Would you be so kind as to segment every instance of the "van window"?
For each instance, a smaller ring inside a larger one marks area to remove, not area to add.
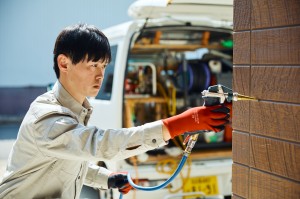
[[[110,100],[111,98],[113,83],[113,77],[114,73],[116,56],[117,52],[117,45],[113,45],[115,46],[111,46],[111,61],[106,67],[104,79],[100,90],[97,96],[96,95],[96,99],[106,100]]]

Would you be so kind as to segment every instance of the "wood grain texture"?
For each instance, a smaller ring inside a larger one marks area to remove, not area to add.
[[[248,101],[236,101],[238,102],[233,102],[232,111],[232,127],[235,131],[236,130],[247,132],[250,132],[250,106]]]
[[[261,101],[239,102],[233,102],[233,156],[233,173],[232,180],[233,198],[265,199],[300,198],[300,97],[300,13],[300,0],[234,0],[234,32],[233,37],[234,41],[233,58],[234,69],[233,74],[233,90],[246,95],[257,97]]]
[[[250,66],[246,66],[234,65],[233,68],[233,90],[236,92],[246,95],[250,95]]]
[[[235,199],[247,199],[236,195],[232,195],[232,197],[230,198]]]
[[[300,103],[300,66],[251,66],[251,94],[260,99],[264,99],[277,101],[281,101],[295,103]]]
[[[253,135],[251,135],[251,167],[254,167],[260,170],[266,171],[272,173],[300,182],[300,155],[299,157],[300,151],[300,144],[290,143],[285,141],[281,141]]]
[[[300,183],[288,180],[283,178],[268,174],[252,169],[250,169],[250,179],[249,198],[254,199],[299,199],[300,193]]]
[[[250,30],[251,26],[251,11],[250,7],[251,5],[251,1],[247,0],[234,0],[234,5],[233,9],[234,13],[233,24],[233,29],[234,31],[245,30]]]
[[[243,133],[235,131],[233,131],[233,137],[232,142],[233,154],[232,159],[233,157],[233,162],[241,163],[242,164],[249,165],[250,163],[250,137],[248,133]]]
[[[250,64],[250,31],[246,32],[238,32],[233,33],[234,48],[233,51],[233,64]]]
[[[243,197],[248,198],[249,190],[248,186],[249,182],[249,167],[244,166],[237,164],[233,164],[232,169],[232,189],[233,193],[239,196]]]
[[[233,106],[232,125],[233,129],[249,132],[250,128],[250,121],[249,123],[250,111],[249,106],[250,106],[248,101],[239,101],[237,102],[233,102]],[[233,90],[238,93],[246,95],[250,95],[250,66],[242,66],[234,65],[233,70]]]
[[[278,138],[295,142],[300,142],[300,106],[298,105],[279,103],[269,102],[265,102],[262,101],[258,102],[251,102],[250,117],[251,118],[250,123],[250,133],[258,134],[270,137]]]
[[[274,29],[262,30],[256,30],[251,32],[251,60],[252,64],[278,64],[282,65],[295,64],[300,64],[300,26],[295,27],[279,28]],[[240,59],[246,57],[244,52],[238,52],[234,50],[233,52],[237,53],[236,57]],[[240,45],[244,42],[238,41],[237,45]],[[246,44],[243,44],[244,45],[240,46],[246,49]],[[238,49],[241,47],[236,48]],[[238,60],[236,61],[242,61]]]
[[[252,0],[252,8],[251,25],[252,29],[259,28],[265,28],[283,26],[300,24],[300,16],[299,12],[300,8],[300,0]]]

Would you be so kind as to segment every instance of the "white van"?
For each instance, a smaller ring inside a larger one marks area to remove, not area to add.
[[[94,111],[89,125],[94,125],[104,128],[118,128],[135,126],[171,116],[179,113],[193,106],[202,106],[201,92],[209,86],[219,83],[232,88],[232,35],[233,1],[227,0],[138,0],[131,5],[128,11],[133,20],[104,30],[103,31],[110,41],[112,54],[112,60],[106,70],[104,81],[98,96],[91,100]],[[232,171],[231,146],[231,129],[226,128],[224,132],[201,135],[187,163],[180,175],[166,188],[152,192],[132,191],[123,198],[153,198],[157,199],[164,198],[199,198],[199,193],[208,197],[231,198],[231,175]],[[170,141],[169,145],[119,162],[98,162],[112,171],[129,171],[132,177],[140,179],[137,183],[143,186],[155,186],[167,180],[180,161],[182,148],[182,136]],[[100,191],[101,198],[119,198],[119,192],[110,190],[108,191]]]

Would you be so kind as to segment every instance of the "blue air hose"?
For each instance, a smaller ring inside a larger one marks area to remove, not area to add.
[[[177,168],[171,177],[163,183],[159,185],[152,187],[144,187],[134,184],[130,176],[130,173],[127,174],[127,178],[130,185],[134,188],[138,190],[148,191],[152,191],[161,189],[168,185],[171,181],[173,181],[175,177],[179,174],[183,167],[187,159],[188,155],[189,154],[184,153],[184,154]],[[123,198],[123,194],[121,192],[119,199],[121,199]]]

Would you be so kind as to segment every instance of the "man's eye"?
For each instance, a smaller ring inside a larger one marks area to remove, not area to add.
[[[97,67],[97,64],[92,64],[91,66],[93,67]]]

